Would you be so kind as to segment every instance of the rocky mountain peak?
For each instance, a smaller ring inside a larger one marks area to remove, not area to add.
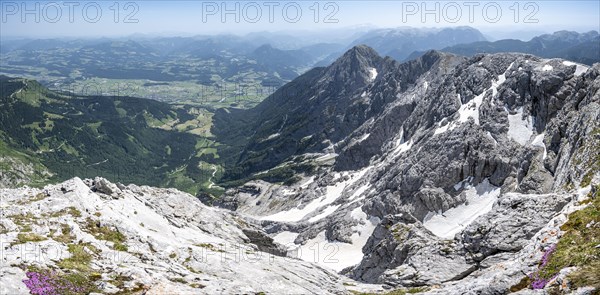
[[[370,60],[379,59],[380,55],[372,48],[364,44],[360,44],[355,46],[350,49],[343,55],[338,60],[356,59],[363,60]]]
[[[362,87],[376,79],[378,73],[376,69],[380,68],[381,64],[384,59],[373,49],[365,45],[357,45],[349,50],[332,64],[329,67],[326,75],[340,82],[344,81],[348,81],[352,84],[356,84],[356,87]]]

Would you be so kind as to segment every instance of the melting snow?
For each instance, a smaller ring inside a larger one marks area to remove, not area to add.
[[[588,69],[588,67],[583,65],[568,61],[563,61],[563,64],[567,66],[571,66],[576,65],[576,70],[574,74],[575,76],[579,76],[586,72]]]
[[[373,68],[369,68],[370,78],[371,81],[374,81],[378,75],[377,69]]]
[[[508,66],[508,67],[503,74],[499,75],[496,80],[492,80],[492,85],[481,93],[468,102],[464,104],[462,104],[458,111],[459,117],[457,121],[453,121],[443,126],[439,122],[438,128],[434,131],[434,135],[440,134],[453,129],[457,127],[459,123],[467,122],[469,117],[472,117],[477,125],[480,125],[479,118],[479,109],[483,102],[483,98],[490,89],[494,98],[498,93],[497,88],[501,85],[506,81],[506,72],[513,66],[514,62]],[[460,95],[458,95],[458,99],[460,100]]]
[[[450,122],[446,124],[446,125],[438,127],[434,132],[434,135],[437,135],[445,132],[449,130],[449,129],[451,130],[455,127],[450,125],[453,125],[452,122]],[[441,125],[441,121],[438,125],[438,126]],[[450,128],[451,126],[452,128],[452,129]]]
[[[343,175],[338,173],[334,178],[335,181],[343,176],[349,176],[348,179],[326,187],[326,194],[313,200],[302,208],[294,208],[276,213],[268,216],[261,217],[260,220],[267,220],[285,222],[296,222],[301,220],[306,216],[315,211],[331,204],[341,197],[345,188],[350,186],[361,178],[370,168],[366,168],[358,172],[350,173],[344,172]],[[332,209],[331,206],[326,208],[317,216],[310,218],[312,219],[318,217],[318,219],[314,219],[312,222],[325,217],[334,212],[338,208]]]
[[[285,196],[289,196],[297,194],[292,190],[287,189],[283,189],[282,192],[282,194]]]
[[[437,236],[446,239],[451,239],[459,232],[465,228],[477,218],[491,210],[500,193],[500,188],[491,185],[487,179],[475,187],[469,187],[465,192],[467,201],[466,203],[450,209],[444,212],[429,212],[423,222],[424,227]]]
[[[319,214],[309,219],[308,222],[312,223],[322,219],[326,217],[336,211],[341,205],[331,205],[333,206],[329,206],[326,208]]]
[[[335,153],[328,153],[330,154],[326,154],[315,159],[315,161],[320,162],[325,162],[333,160],[339,155]]]
[[[358,139],[357,143],[359,143],[369,138],[370,136],[370,134],[368,133],[364,135],[359,139]]]
[[[371,185],[368,183],[358,188],[348,200],[352,200],[359,196],[369,189]]]
[[[536,146],[544,148],[543,149],[543,159],[546,159],[547,155],[547,152],[546,147],[543,141],[544,137],[545,134],[543,133],[536,136],[531,143],[532,146]]]
[[[295,247],[287,247],[291,257],[296,257],[306,261],[313,262],[332,269],[338,271],[350,266],[357,265],[362,260],[363,256],[362,249],[380,221],[377,217],[368,218],[368,216],[360,207],[351,211],[351,216],[355,219],[360,221],[360,224],[352,227],[353,234],[351,236],[352,244],[339,242],[330,242],[326,240],[325,231],[320,232],[315,238],[307,241],[304,245]],[[274,237],[275,241],[289,242],[285,244],[290,245],[289,241],[293,241],[297,235],[289,232],[283,232]]]
[[[465,104],[463,104],[459,110],[459,117],[458,122],[462,123],[467,122],[469,117],[472,117],[477,125],[479,125],[479,109],[483,100],[483,97],[488,90],[484,91],[484,92]]]
[[[542,71],[552,71],[553,69],[554,68],[550,65],[545,65],[542,67]]]
[[[412,139],[407,142],[405,142],[397,146],[397,148],[393,151],[392,156],[392,157],[396,157],[405,152],[411,149],[413,143]]]
[[[522,145],[526,145],[533,133],[533,127],[532,118],[530,117],[525,120],[522,119],[523,112],[523,108],[521,106],[515,115],[508,115],[509,127],[507,134],[508,137],[511,138]]]
[[[472,175],[464,180],[455,184],[454,187],[455,190],[458,191],[464,187],[464,186],[469,184],[473,179]]]
[[[273,240],[277,243],[288,246],[292,246],[294,244],[294,240],[296,239],[299,234],[287,231],[284,231],[277,234],[277,235],[273,237]]]
[[[401,128],[399,139],[396,142],[396,147],[392,153],[391,152],[391,157],[394,158],[398,157],[401,154],[411,149],[413,143],[412,139],[407,142],[404,141],[404,130],[405,129]]]
[[[498,142],[497,141],[488,130],[486,134],[491,140],[493,140],[495,146],[497,146]]]
[[[300,185],[301,188],[305,188],[304,189],[309,187],[309,185],[313,183],[315,179],[315,176],[311,176],[306,182]]]

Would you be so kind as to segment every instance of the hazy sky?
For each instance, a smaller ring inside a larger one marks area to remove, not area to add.
[[[69,36],[73,37],[124,36],[139,33],[145,34],[184,35],[223,33],[242,34],[255,31],[323,30],[365,25],[380,27],[414,26],[419,27],[437,27],[469,25],[486,32],[503,31],[543,31],[548,32],[563,29],[583,31],[600,29],[600,1],[454,1],[238,1],[55,1],[2,1],[0,34],[5,37],[48,37]]]

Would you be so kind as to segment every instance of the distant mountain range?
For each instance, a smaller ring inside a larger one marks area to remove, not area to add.
[[[3,65],[1,72],[19,76],[28,75],[47,83],[86,79],[92,77],[112,79],[144,79],[156,81],[192,81],[207,85],[224,81],[235,83],[247,83],[250,75],[253,82],[260,82],[281,85],[291,80],[334,51],[340,50],[344,45],[325,43],[312,44],[305,48],[291,49],[279,49],[270,45],[267,40],[245,38],[227,35],[179,38],[178,37],[142,39],[111,40],[107,39],[85,40],[65,40],[53,39],[24,41],[20,40],[7,42],[2,45],[0,59]]]
[[[2,42],[0,60],[3,65],[1,73],[35,79],[46,85],[57,83],[63,85],[95,77],[107,79],[133,79],[166,82],[180,82],[187,81],[204,85],[217,85],[225,83],[275,85],[279,87],[315,66],[327,66],[340,57],[345,51],[354,46],[363,44],[371,47],[382,56],[389,56],[399,61],[414,59],[430,49],[437,49],[461,55],[471,56],[477,53],[514,52],[528,53],[547,58],[560,57],[589,65],[600,60],[600,38],[595,31],[582,34],[564,31],[538,36],[529,41],[512,40],[486,41],[482,33],[472,27],[432,28],[419,28],[401,27],[389,29],[376,29],[357,33],[349,43],[338,43],[346,39],[332,38],[332,42],[320,42],[279,34],[250,34],[246,36],[224,35],[185,37],[141,37],[110,39],[106,38],[73,40],[63,39],[13,40]]]
[[[585,33],[580,33],[568,31],[559,31],[552,34],[546,34],[535,37],[529,41],[525,41],[510,39],[500,40],[493,42],[483,41],[456,45],[443,48],[442,51],[458,54],[466,56],[470,56],[480,53],[516,52],[532,54],[538,56],[548,58],[562,58],[581,63],[590,65],[600,61],[600,36],[597,31],[592,31]],[[421,51],[410,55],[407,60],[415,58],[425,52]]]
[[[0,59],[5,67],[1,70],[6,74],[22,76],[26,74],[45,82],[86,78],[93,77],[116,79],[145,79],[157,81],[194,81],[204,84],[214,84],[216,77],[232,82],[245,82],[248,75],[261,82],[281,85],[293,79],[315,65],[326,66],[342,55],[345,50],[359,44],[365,44],[372,47],[381,54],[401,60],[416,50],[437,49],[456,44],[485,40],[481,32],[469,27],[433,29],[404,28],[371,30],[356,36],[349,44],[339,43],[339,38],[332,38],[335,42],[318,42],[281,34],[250,34],[246,36],[222,35],[186,37],[161,37],[155,38],[143,37],[112,39],[105,38],[80,40],[47,39],[33,40],[13,40],[2,43]]]
[[[442,28],[436,29],[423,29],[408,27],[403,28],[374,30],[355,40],[350,46],[354,46],[364,44],[373,48],[380,54],[384,56],[389,56],[399,61],[403,61],[407,57],[414,51],[423,50],[439,49],[458,44],[470,43],[480,41],[487,41],[482,33],[471,27]]]

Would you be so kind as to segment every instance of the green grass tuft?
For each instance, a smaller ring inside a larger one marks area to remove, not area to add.
[[[34,233],[25,232],[27,233],[19,233],[17,236],[17,240],[12,242],[11,247],[13,245],[24,244],[28,242],[40,242],[48,239],[44,237]]]
[[[97,239],[111,242],[114,244],[113,249],[119,251],[127,251],[128,249],[125,243],[127,239],[122,233],[105,225],[101,225],[99,221],[95,221],[88,217],[84,226],[84,231],[85,231],[91,234]]]
[[[596,247],[600,244],[600,187],[596,186],[589,195],[591,201],[587,207],[583,209],[570,214],[568,220],[561,228],[564,232],[556,246],[545,267],[540,270],[540,277],[545,278],[550,278],[556,274],[562,269],[568,267],[578,267],[578,269],[569,276],[573,281],[574,287],[594,286],[600,288],[600,270],[600,249]]]
[[[88,251],[95,253],[97,253],[99,250],[94,247],[90,244],[68,244],[68,250],[71,254],[71,257],[61,260],[57,265],[62,269],[77,270],[81,272],[91,272],[90,264],[92,260],[92,255]]]

